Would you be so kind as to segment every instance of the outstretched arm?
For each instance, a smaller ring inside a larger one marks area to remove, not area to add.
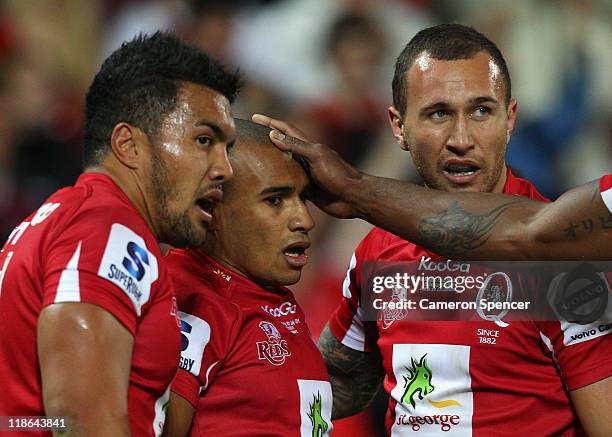
[[[273,128],[270,139],[281,149],[299,156],[317,189],[312,200],[325,212],[340,218],[360,218],[444,256],[452,258],[489,260],[556,259],[612,259],[612,214],[605,205],[599,192],[599,183],[595,181],[570,190],[553,203],[542,203],[524,198],[488,193],[449,193],[425,188],[406,182],[363,174],[348,165],[332,150],[324,145],[309,143],[298,129],[286,123],[256,114],[252,120]]]
[[[600,194],[598,180],[567,191],[553,203],[543,203],[520,197],[488,193],[449,193],[418,187],[408,183],[364,175],[352,188],[345,190],[345,200],[354,208],[357,216],[449,258],[476,259],[612,259],[612,215],[605,205]]]

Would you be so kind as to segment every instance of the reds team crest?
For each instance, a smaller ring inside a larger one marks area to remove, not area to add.
[[[256,343],[259,360],[267,360],[272,364],[276,366],[284,364],[286,357],[291,355],[288,349],[286,340],[283,340],[279,331],[272,323],[265,321],[259,322],[259,327],[263,330],[266,335],[267,339],[266,341],[260,341]]]

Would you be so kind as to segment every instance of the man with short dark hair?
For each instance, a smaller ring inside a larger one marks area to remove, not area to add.
[[[572,435],[582,432],[578,417],[590,435],[606,435],[612,426],[605,413],[604,399],[612,381],[609,354],[612,329],[603,321],[591,336],[576,335],[585,327],[571,322],[513,322],[503,327],[490,320],[456,321],[367,320],[359,298],[367,295],[373,267],[399,263],[441,261],[441,254],[454,254],[484,245],[501,215],[526,203],[530,212],[545,211],[544,200],[530,183],[512,175],[504,160],[505,148],[514,127],[517,104],[511,97],[509,74],[500,53],[488,39],[469,27],[454,24],[437,26],[418,32],[399,57],[393,82],[394,104],[389,110],[390,126],[401,148],[409,151],[427,187],[452,192],[468,192],[458,201],[483,213],[471,215],[452,205],[442,212],[439,205],[460,197],[435,193],[396,181],[364,175],[349,167],[323,146],[271,134],[279,148],[303,156],[313,182],[324,195],[314,198],[325,211],[341,217],[363,217],[387,229],[375,228],[359,245],[351,260],[343,288],[344,299],[318,341],[328,366],[334,392],[334,417],[343,417],[363,410],[383,380],[390,399],[386,425],[389,435],[404,435],[413,432],[493,435],[499,432],[542,435]],[[302,133],[285,123],[256,115],[255,120],[305,141]],[[594,204],[589,213],[599,213],[605,220],[602,200],[596,187],[588,197],[583,191],[579,205]],[[485,196],[472,193],[479,191],[517,195],[527,198],[492,198],[487,209]],[[418,222],[411,210],[439,211],[439,215]],[[394,234],[425,242],[440,253],[434,253]],[[605,257],[605,243],[599,243],[591,253]],[[512,242],[494,238],[494,243],[512,246]],[[479,199],[484,199],[485,207],[477,206]],[[512,233],[499,231],[502,237]],[[505,253],[516,253],[513,247]]]
[[[315,226],[307,207],[305,197],[309,184],[307,175],[297,162],[270,143],[269,129],[249,121],[236,119],[236,143],[229,155],[235,176],[224,187],[224,201],[215,209],[213,226],[201,248],[193,250],[172,250],[165,259],[175,287],[181,321],[182,347],[180,368],[172,387],[166,436],[200,435],[247,436],[328,436],[331,432],[332,393],[324,361],[311,337],[303,312],[288,286],[299,281],[302,269],[308,261],[309,231]]]
[[[183,246],[197,246],[204,241],[212,210],[223,194],[219,186],[232,176],[226,150],[235,138],[230,106],[238,90],[239,80],[205,54],[171,34],[157,32],[151,36],[140,36],[118,48],[104,63],[89,89],[86,102],[84,171],[74,186],[57,191],[33,214],[14,229],[0,253],[0,381],[0,416],[67,416],[66,423],[55,421],[56,430],[76,435],[98,436],[159,435],[163,427],[170,383],[176,372],[180,347],[176,302],[160,256],[158,241]],[[34,436],[44,433],[41,427],[22,429]]]

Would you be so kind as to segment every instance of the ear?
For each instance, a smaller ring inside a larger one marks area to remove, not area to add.
[[[508,119],[507,124],[507,130],[506,145],[510,140],[510,138],[515,126],[517,114],[518,107],[518,103],[515,99],[511,99],[508,106],[507,111],[507,115]]]
[[[403,128],[404,124],[401,116],[399,112],[395,107],[392,106],[388,108],[388,120],[390,124],[392,132],[398,143],[403,150],[409,151],[410,149],[409,145],[404,136]]]
[[[139,129],[125,122],[121,122],[115,126],[111,135],[110,143],[114,156],[124,165],[132,169],[137,169],[140,165],[144,155],[144,141],[148,141],[146,135]]]

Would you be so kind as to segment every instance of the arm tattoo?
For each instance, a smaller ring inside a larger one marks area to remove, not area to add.
[[[327,325],[319,338],[318,346],[326,362],[333,393],[332,419],[336,419],[345,417],[359,413],[367,406],[379,389],[383,381],[384,373],[380,352],[361,352],[345,346],[336,339]]]
[[[484,214],[473,214],[463,209],[456,201],[447,208],[435,216],[423,219],[419,224],[419,231],[420,239],[435,250],[444,253],[458,254],[479,248],[488,240],[491,231],[494,227],[502,213],[510,207],[523,202],[519,200],[505,203]]]

